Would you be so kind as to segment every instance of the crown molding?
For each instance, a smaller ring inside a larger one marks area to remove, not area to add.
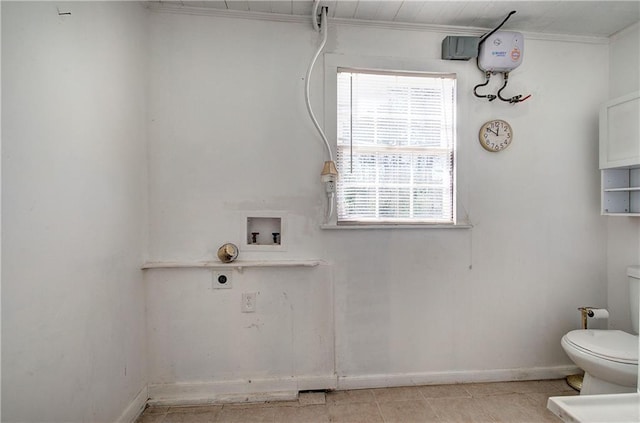
[[[233,10],[157,3],[149,3],[147,7],[151,12],[162,13],[207,16],[226,18],[255,20],[303,24],[310,24],[310,18],[306,16]],[[451,26],[442,25],[379,21],[337,18],[330,18],[329,25],[375,28],[383,29],[440,33],[446,35],[479,36],[492,29],[488,28]],[[609,44],[609,37],[586,36],[563,34],[554,34],[520,31],[527,39],[549,41],[570,42],[590,44]],[[616,34],[626,31],[634,25]]]
[[[628,34],[634,31],[636,31],[640,29],[640,22],[637,22],[611,35],[609,38],[612,41],[624,37]]]
[[[308,23],[311,27],[311,18],[306,16],[259,12],[255,12],[238,10],[229,10],[205,7],[187,6],[183,6],[171,4],[153,3],[148,3],[147,7],[150,11],[158,13],[179,14],[189,15],[208,16],[227,18],[268,21],[292,23]]]
[[[492,30],[489,28],[452,26],[429,24],[422,24],[399,22],[390,22],[332,18],[329,22],[335,24],[345,26],[364,26],[374,28],[380,28],[398,30],[404,30],[441,33],[447,35],[480,36]],[[609,40],[607,37],[600,37],[562,34],[542,33],[522,31],[517,31],[522,33],[526,39],[583,43],[590,44],[608,44]]]

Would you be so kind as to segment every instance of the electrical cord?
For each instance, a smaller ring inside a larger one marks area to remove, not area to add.
[[[333,155],[330,145],[326,136],[319,124],[312,109],[310,99],[310,81],[312,72],[315,64],[320,54],[326,45],[328,32],[327,23],[327,8],[323,6],[321,10],[320,25],[318,25],[317,18],[317,12],[319,1],[315,1],[313,6],[312,17],[312,23],[315,30],[322,32],[322,41],[318,49],[312,59],[306,74],[305,87],[305,101],[308,112],[315,127],[323,140],[331,162],[333,162]],[[335,199],[335,180],[326,180],[325,187],[327,198],[327,204],[325,214],[325,220],[328,224],[333,216]]]
[[[326,7],[323,7],[321,17],[321,26],[318,28],[323,35],[322,41],[310,64],[306,74],[305,97],[307,109],[312,120],[316,128],[324,142],[331,161],[333,161],[333,155],[329,143],[312,110],[310,99],[310,79],[313,68],[320,54],[324,48],[327,42],[326,13]],[[315,22],[315,11],[314,13],[313,19]],[[313,9],[316,10],[317,6]]]
[[[312,15],[311,13],[312,24],[316,32],[320,32],[321,28],[318,22],[318,17],[317,10],[319,6],[320,2],[318,1],[314,1],[313,6]],[[322,24],[322,22],[319,23]]]
[[[507,21],[512,15],[516,13],[516,11],[515,10],[510,12],[504,20],[494,29],[488,33],[483,36],[479,42],[478,47],[483,44],[486,39],[501,28]]]

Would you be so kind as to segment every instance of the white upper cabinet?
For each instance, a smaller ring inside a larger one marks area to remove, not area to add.
[[[600,153],[599,164],[600,169],[640,166],[640,92],[635,92],[612,100],[604,104],[600,110],[599,149]]]
[[[600,167],[602,176],[601,187],[601,211],[602,215],[640,216],[640,91],[611,100],[602,106],[600,112],[600,146]]]

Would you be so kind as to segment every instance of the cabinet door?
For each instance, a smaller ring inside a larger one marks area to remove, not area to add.
[[[600,169],[625,166],[634,166],[640,164],[640,92],[636,92],[610,101],[602,106],[600,112]]]

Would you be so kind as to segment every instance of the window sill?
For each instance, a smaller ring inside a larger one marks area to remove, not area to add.
[[[339,225],[335,224],[323,224],[319,227],[324,230],[359,230],[398,229],[469,229],[473,228],[473,225],[468,223],[460,223],[458,224],[343,224]]]

